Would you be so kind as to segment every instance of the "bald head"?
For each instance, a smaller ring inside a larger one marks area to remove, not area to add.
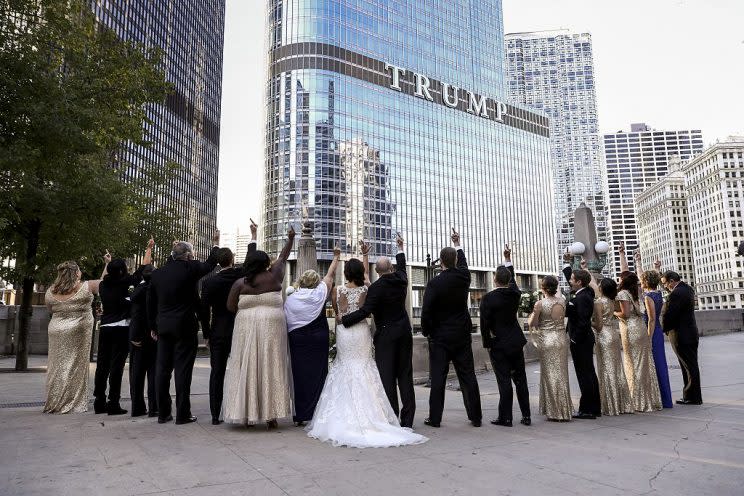
[[[379,276],[384,274],[391,273],[393,268],[392,264],[389,258],[385,256],[382,256],[378,258],[375,266],[375,270]]]

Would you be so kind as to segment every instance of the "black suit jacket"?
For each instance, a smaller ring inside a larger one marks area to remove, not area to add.
[[[457,267],[445,270],[428,282],[425,290],[422,308],[421,320],[422,334],[434,341],[449,343],[469,342],[471,340],[472,322],[468,307],[468,298],[471,276],[463,249],[457,248]]]
[[[576,293],[573,297],[569,299],[566,310],[566,315],[568,319],[567,330],[571,341],[578,344],[589,343],[594,343],[595,339],[591,324],[592,317],[594,309],[594,291],[591,287],[587,286]],[[570,267],[566,267],[562,270],[567,281],[570,280],[572,271]]]
[[[393,326],[400,330],[410,332],[411,328],[409,316],[406,311],[405,301],[407,294],[408,281],[406,269],[405,253],[397,253],[396,258],[396,271],[382,276],[370,285],[363,307],[343,317],[342,322],[345,327],[349,327],[372,315],[374,316],[377,335],[386,331],[389,327]]]
[[[684,282],[680,282],[671,293],[668,299],[666,310],[663,317],[662,327],[664,332],[668,333],[672,330],[676,332],[677,338],[680,343],[686,343],[691,344],[699,342],[698,329],[696,323],[694,311],[695,294],[693,289]]]
[[[147,311],[150,329],[157,331],[158,335],[169,335],[181,337],[186,337],[190,334],[198,332],[198,325],[197,314],[199,310],[199,300],[197,286],[199,279],[215,268],[217,247],[213,247],[209,257],[205,262],[196,261],[174,260],[170,261],[152,273],[147,299]]]
[[[225,268],[210,277],[202,278],[200,297],[200,318],[202,331],[204,339],[208,339],[212,337],[231,338],[233,331],[235,315],[226,308],[227,300],[231,289],[234,282],[244,275],[243,266]],[[251,242],[246,253],[246,261],[250,254],[256,251],[256,243]]]
[[[484,296],[480,306],[480,329],[484,347],[511,353],[519,351],[527,342],[518,320],[517,315],[521,299],[521,293],[515,279],[513,266],[507,266],[511,273],[511,279],[508,287],[495,289]]]
[[[147,315],[147,294],[150,284],[149,281],[138,284],[130,295],[131,305],[129,336],[130,341],[141,342],[146,339],[150,339],[149,327],[149,323]]]

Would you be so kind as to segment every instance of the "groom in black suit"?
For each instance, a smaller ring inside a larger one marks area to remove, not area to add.
[[[396,241],[398,250],[395,271],[388,257],[379,257],[374,267],[379,277],[369,288],[364,304],[360,309],[341,318],[343,325],[348,328],[370,316],[374,316],[376,331],[374,336],[375,358],[381,379],[387,396],[396,415],[400,414],[400,423],[402,427],[412,427],[416,407],[413,380],[412,355],[412,329],[405,305],[408,286],[403,239],[398,235]],[[399,389],[402,408],[399,412],[398,399]],[[362,249],[364,253],[368,253],[369,246],[365,244]]]
[[[500,397],[498,418],[491,421],[492,424],[512,427],[513,380],[518,401],[522,415],[521,423],[526,426],[531,424],[529,397],[523,348],[527,341],[517,318],[517,314],[521,299],[521,293],[514,276],[514,268],[511,261],[511,252],[507,244],[504,251],[504,265],[498,267],[494,279],[496,288],[484,296],[480,306],[480,315],[482,340],[484,348],[488,349],[493,369],[497,379]]]
[[[596,375],[593,359],[593,352],[595,340],[591,324],[594,307],[594,290],[589,286],[592,275],[584,269],[572,270],[570,265],[571,255],[567,253],[564,257],[564,265],[563,272],[571,288],[573,296],[568,302],[566,313],[568,319],[567,330],[570,340],[570,349],[581,394],[578,412],[572,417],[579,419],[594,419],[601,415],[601,406],[598,379]]]

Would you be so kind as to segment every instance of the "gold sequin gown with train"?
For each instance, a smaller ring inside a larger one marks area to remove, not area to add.
[[[634,301],[627,290],[621,290],[617,296],[617,301],[626,301],[630,303],[630,316],[626,319],[620,319],[620,327],[623,349],[623,361],[625,373],[635,411],[642,412],[662,410],[662,404],[655,366],[652,356],[651,338],[648,334],[647,326],[643,318],[646,309],[638,302]]]
[[[542,299],[538,327],[532,329],[533,342],[538,350],[540,361],[540,383],[539,412],[551,420],[570,420],[573,412],[573,406],[570,393],[568,369],[569,340],[566,330],[564,320],[566,301],[562,296],[554,296]],[[560,305],[565,309],[558,318],[552,318],[552,310],[555,305]]]
[[[255,295],[240,295],[235,322],[230,355],[228,360],[225,378],[222,413],[225,422],[240,424],[254,424],[276,419],[291,417],[293,413],[290,391],[291,376],[288,352],[288,335],[282,295],[278,290]]]
[[[48,328],[48,359],[46,389],[47,396],[43,412],[48,413],[79,413],[88,411],[89,392],[88,385],[91,342],[94,323],[92,308],[93,296],[86,281],[82,283],[76,293],[68,298],[56,296],[49,289],[45,296],[45,303],[51,310],[52,315]]]
[[[597,374],[599,382],[601,403],[601,410],[603,415],[617,415],[625,413],[633,413],[634,410],[627,382],[623,368],[622,345],[618,319],[614,315],[614,301],[604,296],[596,299],[596,307],[600,312],[602,327],[600,331],[595,333],[596,337],[595,344],[595,352],[597,364]]]

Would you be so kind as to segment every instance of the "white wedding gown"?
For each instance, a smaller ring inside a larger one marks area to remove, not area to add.
[[[364,320],[349,328],[339,324],[336,331],[337,355],[331,366],[312,420],[306,428],[310,437],[330,442],[335,446],[345,446],[359,448],[397,446],[424,443],[429,439],[415,433],[411,429],[401,427],[385,393],[373,355],[369,324]],[[343,316],[357,310],[366,292],[367,287],[349,288],[340,285],[337,289],[340,309],[343,301],[349,304]]]

